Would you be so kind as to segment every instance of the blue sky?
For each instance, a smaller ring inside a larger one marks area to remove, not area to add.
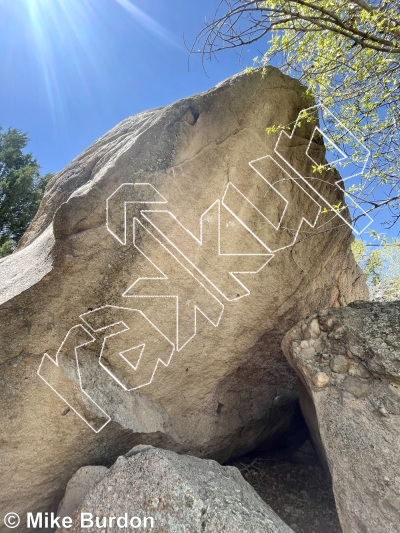
[[[28,133],[30,139],[29,150],[34,154],[42,168],[42,173],[59,171],[98,138],[126,117],[150,108],[166,105],[186,96],[203,91],[252,64],[252,58],[259,54],[258,49],[267,47],[258,43],[251,49],[242,50],[240,54],[233,50],[221,54],[203,68],[200,55],[190,56],[186,46],[191,46],[206,20],[211,20],[220,0],[187,1],[182,0],[51,0],[0,0],[0,122],[3,128],[13,127]],[[380,225],[376,223],[374,229],[381,231]]]
[[[187,1],[179,0],[32,0],[0,0],[0,124],[5,128],[10,126],[28,132],[31,141],[29,147],[42,166],[42,172],[55,172],[60,170],[95,140],[123,119],[143,110],[168,104],[182,97],[205,90],[249,65],[254,54],[245,51],[241,65],[237,51],[227,52],[207,65],[207,74],[203,69],[199,55],[190,57],[184,43],[192,45],[196,34],[203,28],[205,19],[211,19],[218,4],[218,0]]]

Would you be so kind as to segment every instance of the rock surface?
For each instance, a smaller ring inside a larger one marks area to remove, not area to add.
[[[81,531],[81,513],[89,513],[93,516],[102,517],[124,517],[127,512],[128,519],[139,518],[134,524],[142,523],[142,531],[145,517],[154,519],[154,530],[158,533],[214,533],[218,532],[241,533],[249,531],[256,533],[293,533],[291,528],[283,522],[244,479],[237,468],[220,466],[217,462],[178,454],[148,446],[138,446],[124,456],[120,456],[104,478],[90,491],[74,515],[72,528],[64,528],[57,530],[61,533]],[[101,526],[109,533],[121,531],[116,522],[109,527]],[[95,524],[84,531],[99,532]],[[133,526],[129,531],[135,531]]]
[[[263,444],[271,447],[291,425],[294,410],[275,399],[296,390],[296,377],[279,350],[284,333],[302,318],[322,306],[338,306],[367,296],[366,288],[349,248],[352,230],[337,217],[320,213],[320,206],[311,188],[290,178],[290,164],[304,176],[312,175],[312,160],[324,162],[324,146],[312,141],[313,125],[308,122],[279,144],[278,155],[274,150],[278,136],[265,134],[267,125],[292,123],[304,106],[302,85],[271,67],[262,79],[260,72],[236,76],[205,93],[127,119],[96,142],[50,182],[38,214],[14,255],[0,261],[1,468],[4,479],[0,486],[0,511],[11,509],[20,513],[54,509],[70,477],[81,465],[110,463],[137,444],[149,444],[223,461]],[[308,179],[331,205],[342,202],[340,190],[331,185],[338,177],[329,171],[325,181]],[[234,277],[230,272],[248,272]]]
[[[304,386],[302,401],[303,411],[321,452],[327,462],[332,476],[334,492],[340,520],[344,533],[394,533],[399,531],[400,515],[400,302],[387,303],[355,302],[345,308],[335,309],[325,309],[301,322],[286,334],[283,343],[283,349],[290,363],[297,371]]]
[[[60,518],[71,516],[77,510],[89,491],[100,481],[101,481],[109,470],[103,466],[86,466],[81,468],[72,476],[67,485],[65,495],[58,507],[57,514]]]

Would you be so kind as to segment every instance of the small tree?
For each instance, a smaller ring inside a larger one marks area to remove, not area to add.
[[[392,227],[400,218],[400,188],[399,165],[400,135],[400,0],[220,0],[217,14],[199,35],[195,45],[197,50],[199,41],[205,58],[210,58],[221,49],[246,47],[257,42],[261,55],[254,60],[257,65],[265,65],[273,61],[286,72],[302,81],[308,88],[308,92],[333,113],[358,139],[362,139],[372,154],[372,163],[360,183],[353,184],[350,192],[356,202],[362,203],[367,212],[385,208],[387,226]],[[339,147],[342,139],[338,135],[332,138]]]
[[[396,240],[376,246],[372,246],[361,240],[355,240],[352,245],[352,249],[356,260],[364,272],[369,289],[371,299],[377,301],[390,301],[400,299],[400,241]]]
[[[41,176],[39,171],[40,167],[32,154],[23,152],[28,143],[27,134],[15,129],[9,129],[4,132],[0,126],[0,258],[12,252],[36,213],[46,185],[52,174]]]

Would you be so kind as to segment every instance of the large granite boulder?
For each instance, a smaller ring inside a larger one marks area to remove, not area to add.
[[[400,513],[400,302],[387,303],[355,302],[345,308],[335,309],[325,309],[301,322],[285,335],[283,349],[289,361],[298,373],[303,384],[302,404],[304,413],[318,447],[332,474],[333,486],[339,517],[344,533],[394,533],[399,531]]]
[[[59,505],[57,511],[57,517],[63,518],[66,517],[71,517],[73,513],[77,510],[90,490],[100,482],[104,478],[108,471],[108,468],[104,466],[84,466],[77,470],[77,471],[68,482],[64,496]]]
[[[82,524],[88,533],[94,533],[102,530],[110,533],[122,531],[153,530],[159,533],[214,533],[218,532],[241,533],[245,532],[264,533],[293,533],[292,529],[281,520],[244,479],[237,468],[220,465],[214,461],[179,455],[170,451],[161,450],[147,446],[137,446],[125,456],[120,456],[103,479],[94,486],[83,499],[80,505],[71,516],[72,526],[60,527],[57,532],[62,533],[83,531]]]
[[[289,136],[266,135],[266,126],[292,123],[305,105],[303,86],[271,67],[262,78],[261,73],[238,75],[205,93],[127,119],[96,142],[50,182],[36,218],[14,254],[0,261],[1,458],[3,479],[0,488],[0,511],[12,508],[17,512],[54,509],[70,476],[82,465],[111,463],[136,444],[149,444],[223,461],[261,445],[271,446],[287,431],[296,412],[296,404],[278,399],[296,390],[296,377],[281,353],[280,344],[285,332],[303,317],[321,306],[339,306],[368,295],[350,250],[351,230],[335,213],[321,208],[344,201],[334,171],[308,180],[315,162],[324,162],[324,145],[314,135],[315,124],[306,121]]]

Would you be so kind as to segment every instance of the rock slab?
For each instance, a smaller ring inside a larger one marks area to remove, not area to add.
[[[58,533],[81,532],[81,512],[104,518],[109,525],[109,517],[124,517],[126,512],[130,520],[137,517],[143,525],[145,517],[154,519],[152,529],[149,520],[147,530],[162,533],[214,533],[218,532],[235,533],[251,532],[258,533],[291,533],[292,529],[283,522],[244,479],[236,467],[224,467],[213,461],[182,455],[148,446],[138,446],[124,456],[119,457],[106,475],[87,495],[74,515],[72,528],[59,529]],[[121,531],[115,523],[101,528],[109,533]],[[89,533],[99,532],[99,528],[95,526],[84,529]],[[136,531],[133,526],[127,531]]]
[[[343,309],[324,309],[295,326],[284,338],[283,349],[290,363],[299,375],[304,387],[302,401],[303,411],[322,455],[330,469],[339,517],[344,533],[394,533],[399,531],[400,513],[400,303],[355,302]]]
[[[107,467],[101,466],[86,466],[79,469],[68,482],[66,489],[65,495],[59,505],[56,515],[62,518],[70,516],[77,510],[87,494],[98,482],[102,480],[108,471]]]

